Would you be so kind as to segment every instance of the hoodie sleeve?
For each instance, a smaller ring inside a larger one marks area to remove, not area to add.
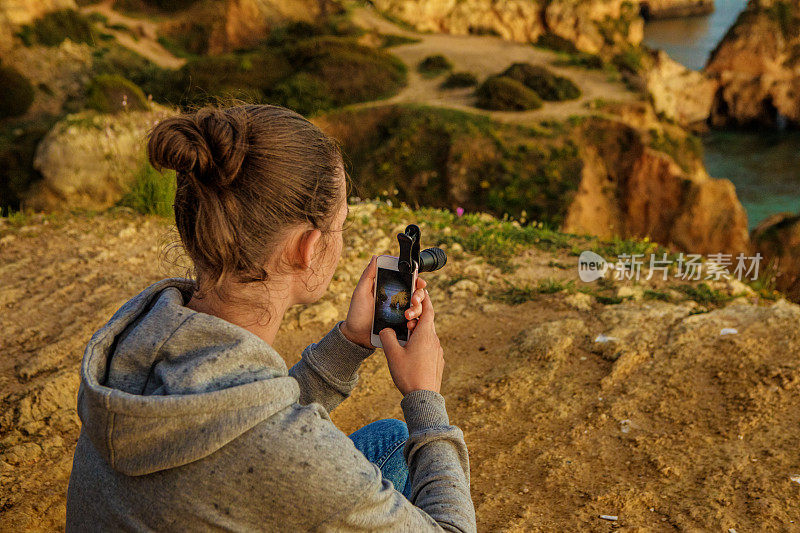
[[[346,471],[354,473],[348,483],[360,488],[361,493],[349,503],[342,502],[342,510],[320,524],[320,529],[345,530],[433,531],[472,532],[477,530],[474,506],[471,498],[468,454],[462,431],[458,427],[450,425],[443,397],[437,392],[422,390],[407,394],[401,403],[409,430],[409,437],[404,449],[412,489],[410,500],[394,489],[392,483],[384,479],[374,464],[375,476],[356,476],[366,468],[360,464]]]
[[[449,424],[443,398],[437,392],[419,391],[407,395],[402,404],[408,423],[410,434],[405,450],[412,487],[411,500],[407,499],[355,446],[352,441],[332,423],[320,405],[292,406],[273,421],[250,433],[242,447],[255,457],[251,460],[236,459],[237,465],[226,469],[232,477],[238,468],[253,467],[253,492],[240,490],[238,497],[241,507],[255,510],[254,523],[267,523],[278,511],[285,530],[344,531],[426,531],[476,532],[475,510],[470,495],[467,448],[461,430]],[[258,457],[258,450],[266,450],[268,461]]]
[[[305,405],[314,402],[322,404],[329,413],[335,408],[350,395],[358,380],[357,370],[363,361],[374,352],[375,348],[366,348],[354,343],[345,337],[340,328],[341,320],[317,343],[312,343],[303,350],[301,360],[289,370],[289,375],[296,379],[300,387],[300,404]]]

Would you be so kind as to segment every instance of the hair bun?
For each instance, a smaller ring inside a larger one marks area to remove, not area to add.
[[[150,134],[148,142],[148,158],[156,169],[168,168],[185,175],[191,176],[198,183],[207,186],[227,187],[233,183],[239,174],[248,150],[246,118],[230,110],[222,110],[214,108],[204,108],[194,114],[168,118],[155,126]]]

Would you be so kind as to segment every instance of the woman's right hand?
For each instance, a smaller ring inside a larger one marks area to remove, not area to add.
[[[405,346],[400,346],[394,330],[390,328],[384,328],[379,334],[393,381],[400,392],[404,395],[416,390],[429,390],[439,393],[444,365],[443,351],[434,327],[434,310],[427,289],[422,304],[422,311],[417,324],[411,333]]]

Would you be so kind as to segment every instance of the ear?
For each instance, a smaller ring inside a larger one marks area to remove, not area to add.
[[[299,257],[301,267],[305,269],[310,266],[318,243],[321,236],[321,231],[315,228],[303,232],[299,238],[298,243],[297,250]]]

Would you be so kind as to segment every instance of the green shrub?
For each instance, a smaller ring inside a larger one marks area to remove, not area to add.
[[[149,109],[148,102],[142,90],[132,82],[119,75],[112,74],[95,76],[90,85],[86,104],[88,108],[97,110],[102,113],[115,113],[125,110],[136,111]]]
[[[537,93],[543,100],[552,101],[560,101],[574,99],[580,97],[581,91],[572,81],[567,78],[556,75],[544,67],[540,66],[536,66],[526,63],[514,63],[500,75],[514,79],[520,82]]]
[[[429,76],[435,76],[447,71],[452,70],[453,66],[451,62],[443,55],[431,55],[421,61],[418,66],[418,71],[424,75]]]
[[[155,101],[178,104],[183,96],[183,89],[180,83],[181,72],[168,69],[164,69],[125,47],[115,43],[106,46],[97,48],[93,53],[93,71],[95,75],[112,74],[119,75],[131,81],[142,89],[145,93],[153,96]]]
[[[180,98],[189,105],[203,104],[218,97],[236,97],[263,103],[266,99],[265,92],[279,81],[291,75],[293,71],[285,58],[278,53],[259,50],[242,54],[227,54],[219,56],[198,58],[190,61],[175,74],[174,94],[180,94]]]
[[[203,24],[197,22],[189,21],[178,26],[167,34],[159,35],[157,40],[165,48],[178,57],[191,58],[202,55],[207,53],[209,44],[210,28]]]
[[[170,170],[160,173],[147,162],[143,162],[136,172],[134,183],[131,188],[116,205],[129,207],[143,214],[153,214],[163,217],[170,218],[174,216],[173,206],[177,184],[175,172]]]
[[[624,73],[636,74],[643,70],[644,52],[640,48],[631,46],[627,48],[613,57],[612,60],[613,65],[617,67],[617,69]]]
[[[453,72],[442,82],[441,87],[446,89],[449,88],[457,88],[474,86],[478,84],[477,76],[469,72]]]
[[[35,20],[32,24],[23,26],[18,34],[26,45],[40,44],[46,46],[57,46],[66,39],[79,43],[95,44],[98,38],[89,19],[73,9],[65,9],[47,13],[42,17]]]
[[[286,60],[299,71],[311,74],[324,82],[329,90],[332,103],[338,106],[388,97],[397,92],[405,83],[407,74],[405,64],[394,56],[384,51],[363,46],[349,39],[329,36],[302,40],[286,49]]]
[[[21,116],[26,113],[32,104],[34,99],[34,88],[27,78],[25,77],[12,67],[0,65],[0,93],[2,96],[0,99],[0,119],[11,117]]]
[[[517,80],[502,76],[491,76],[479,86],[476,92],[477,100],[476,106],[484,109],[514,111],[521,111],[542,108],[542,100],[535,92]]]
[[[546,33],[539,36],[536,42],[536,46],[542,47],[561,52],[573,54],[578,53],[578,50],[573,42],[553,33]]]
[[[332,104],[329,94],[329,90],[325,83],[312,75],[305,73],[298,73],[280,82],[268,92],[268,98],[271,103],[284,106],[304,115],[309,116],[330,108]]]
[[[572,54],[568,54],[552,63],[557,66],[573,66],[593,70],[597,70],[601,69],[605,66],[603,60],[600,56],[593,54],[581,52]]]
[[[175,12],[190,7],[199,0],[115,0],[114,5],[115,9],[125,12],[137,12],[157,10],[168,12]]]
[[[408,37],[400,35],[394,34],[380,34],[382,41],[381,48],[387,48],[405,44],[409,44],[421,42],[421,40],[417,38]]]

